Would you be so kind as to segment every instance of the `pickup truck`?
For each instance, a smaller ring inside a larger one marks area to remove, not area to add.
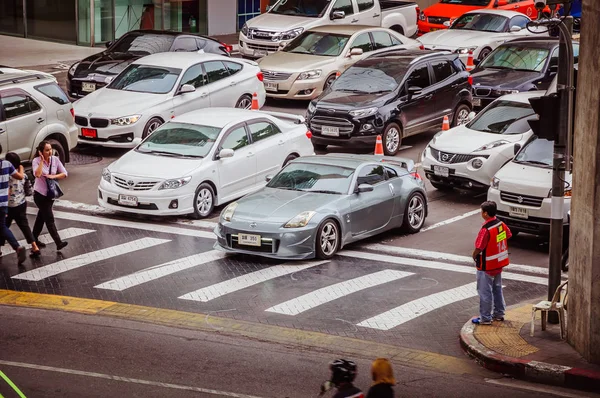
[[[239,50],[242,56],[250,58],[260,58],[275,53],[306,30],[319,26],[339,24],[344,25],[354,25],[379,26],[391,29],[405,36],[410,37],[416,34],[417,28],[418,7],[416,3],[407,1],[385,0],[279,0],[265,13],[247,21],[240,30],[239,39]]]

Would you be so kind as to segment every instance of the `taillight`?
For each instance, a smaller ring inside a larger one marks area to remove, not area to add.
[[[70,112],[73,118],[75,118],[74,110],[71,106],[70,111]]]
[[[261,82],[263,82],[264,78],[264,76],[262,72],[258,72],[256,76],[257,76],[258,80]]]
[[[233,46],[229,45],[230,44],[221,43],[221,45],[225,47],[225,48],[228,53],[232,53],[233,51]]]
[[[412,175],[415,179],[422,180],[422,178],[419,174],[418,172],[413,172],[412,174],[411,172],[411,177]]]
[[[312,133],[309,129],[306,133],[307,138],[310,139],[312,138]]]
[[[421,44],[419,48],[421,50],[425,50],[425,48],[423,44]]]
[[[468,83],[471,85],[473,85],[473,79],[472,75],[469,75],[468,79]]]
[[[419,19],[420,13],[420,8],[418,7],[416,7],[417,20]]]

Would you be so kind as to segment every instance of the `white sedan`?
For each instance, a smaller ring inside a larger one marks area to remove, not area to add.
[[[519,12],[494,9],[481,9],[468,12],[455,20],[448,29],[426,33],[418,39],[426,49],[437,50],[446,50],[460,54],[461,59],[466,65],[469,51],[473,51],[474,60],[482,60],[494,49],[504,42],[517,38],[534,34],[526,26],[532,19]]]
[[[192,112],[177,117],[159,127],[139,145],[103,170],[100,181],[98,202],[102,206],[111,210],[154,215],[178,215],[191,214],[198,218],[208,217],[215,206],[239,198],[264,186],[268,175],[274,175],[288,162],[296,157],[313,155],[314,151],[306,125],[303,117],[289,114],[225,108],[210,108]]]
[[[105,87],[93,92],[74,103],[75,121],[79,128],[79,143],[109,147],[134,148],[147,136],[163,123],[175,117],[194,110],[211,107],[232,107],[250,109],[253,93],[257,93],[259,107],[263,105],[266,97],[263,82],[263,74],[255,62],[213,54],[180,52],[182,53],[160,53],[147,56],[135,61],[116,77]]]
[[[537,117],[530,105],[529,98],[543,96],[545,91],[533,91],[503,96],[493,102],[476,116],[471,112],[469,123],[436,134],[422,154],[422,163],[426,176],[436,189],[450,189],[454,187],[466,189],[483,190],[488,188],[495,173],[514,157],[516,151],[528,141],[532,134],[528,121]]]

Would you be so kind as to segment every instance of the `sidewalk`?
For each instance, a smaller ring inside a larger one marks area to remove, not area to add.
[[[534,337],[530,337],[530,327],[532,302],[517,305],[507,311],[504,322],[494,322],[492,326],[473,325],[470,320],[463,326],[460,336],[461,346],[485,368],[517,378],[541,383],[597,392],[600,391],[600,365],[590,364],[575,351],[566,341],[560,339],[560,329],[558,325],[548,324],[546,332],[541,330],[541,320],[539,312],[536,316],[535,331]]]

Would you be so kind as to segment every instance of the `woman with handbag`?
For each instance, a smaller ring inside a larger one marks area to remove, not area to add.
[[[36,243],[41,249],[46,246],[39,241],[39,236],[45,223],[48,231],[55,243],[58,252],[69,244],[61,239],[56,228],[53,212],[53,208],[54,200],[59,198],[63,194],[57,181],[67,177],[68,173],[58,157],[52,155],[52,145],[46,141],[41,141],[37,149],[39,156],[34,159],[32,163],[32,168],[36,178],[34,186],[34,202],[38,208],[38,211],[33,230],[33,235]]]
[[[27,242],[32,245],[31,257],[39,257],[40,251],[36,243],[29,225],[26,212],[27,206],[26,196],[30,196],[32,189],[30,182],[25,174],[25,179],[19,180],[12,177],[9,180],[9,191],[8,208],[6,220],[6,225],[9,229],[14,219],[20,229]],[[19,173],[24,174],[24,170],[20,158],[16,153],[10,152],[5,155],[5,160],[11,163]],[[5,240],[2,236],[0,239],[0,246],[4,246]]]

